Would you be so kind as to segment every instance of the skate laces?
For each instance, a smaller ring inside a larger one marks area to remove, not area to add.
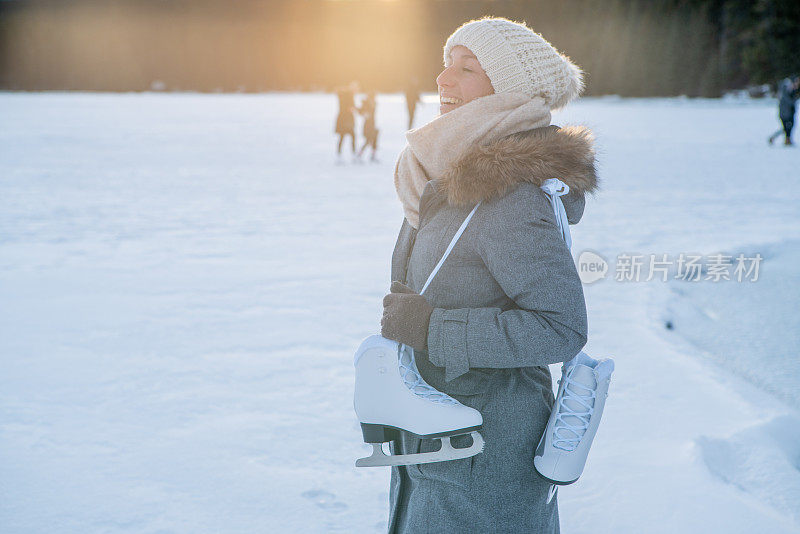
[[[413,393],[433,402],[444,404],[453,405],[460,404],[455,399],[437,390],[425,382],[420,375],[416,367],[413,354],[413,349],[408,346],[408,350],[403,350],[404,345],[400,345],[398,362],[400,374],[406,387]]]
[[[593,410],[594,400],[596,396],[596,390],[571,379],[566,373],[558,383],[563,383],[563,396],[560,400],[555,425],[553,447],[569,452],[573,451],[577,448],[589,425]],[[584,407],[585,411],[573,410],[566,402],[568,401],[574,402]],[[574,425],[567,421],[566,417],[571,417],[579,423]],[[574,387],[582,388],[586,393],[578,393]],[[591,404],[587,401],[592,400]]]

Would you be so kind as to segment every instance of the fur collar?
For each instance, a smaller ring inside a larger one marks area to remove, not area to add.
[[[483,200],[488,200],[502,196],[518,183],[527,182],[540,185],[549,178],[558,178],[568,185],[572,193],[593,193],[598,187],[595,165],[595,152],[593,146],[593,136],[590,130],[581,126],[560,127],[552,125],[511,135],[487,145],[476,147],[458,160],[438,181],[437,188],[445,193],[449,204],[455,206],[469,206]]]

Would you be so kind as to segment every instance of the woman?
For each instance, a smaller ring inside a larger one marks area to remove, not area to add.
[[[339,110],[336,121],[335,132],[338,136],[337,151],[337,163],[341,163],[341,151],[345,136],[349,135],[351,138],[351,148],[354,161],[356,156],[355,126],[354,111],[356,110],[354,101],[355,93],[358,87],[357,82],[352,82],[348,87],[337,89],[337,94],[339,105]]]
[[[358,157],[361,158],[366,148],[370,146],[372,151],[370,161],[377,162],[376,154],[377,146],[377,139],[379,131],[376,127],[375,122],[376,96],[374,91],[370,91],[357,109],[364,118],[363,131],[364,143],[358,153]]]
[[[537,34],[525,26],[500,18],[485,18],[462,25],[449,38],[444,48],[445,70],[438,76],[441,115],[428,124],[407,133],[408,144],[395,165],[395,186],[406,213],[392,259],[392,293],[385,297],[382,335],[415,348],[419,371],[427,383],[483,414],[484,453],[464,459],[392,468],[389,532],[559,532],[556,498],[547,504],[548,483],[536,475],[532,457],[555,400],[548,365],[571,359],[587,342],[587,318],[582,288],[572,257],[557,228],[552,206],[539,186],[548,178],[558,178],[570,187],[570,194],[561,197],[571,224],[579,222],[584,208],[584,194],[597,188],[591,132],[581,127],[561,128],[550,125],[551,109],[563,107],[582,91],[581,71]],[[477,202],[483,202],[423,297],[417,293],[465,217]],[[394,454],[425,452],[438,449],[437,440],[420,440],[407,435],[392,444]],[[453,438],[454,447],[469,445],[470,437]]]

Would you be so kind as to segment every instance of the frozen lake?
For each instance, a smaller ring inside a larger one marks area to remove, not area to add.
[[[367,453],[352,407],[352,353],[362,339],[378,331],[382,296],[388,291],[390,257],[403,215],[391,181],[394,159],[404,144],[405,105],[399,95],[378,96],[379,164],[334,165],[335,96],[319,94],[253,95],[0,93],[0,468],[0,531],[29,533],[378,532],[386,529],[389,469],[355,469],[354,459]],[[797,243],[800,238],[800,150],[765,144],[778,125],[774,102],[603,98],[582,100],[554,117],[554,124],[585,124],[596,132],[601,192],[588,200],[584,220],[572,230],[574,256],[589,248],[613,263],[619,254],[760,253],[765,257],[758,282],[621,282],[610,278],[584,287],[589,313],[589,355],[614,358],[617,365],[603,422],[581,481],[558,492],[564,533],[800,532],[800,425],[796,347]],[[417,125],[431,119],[438,110],[430,101],[420,112]]]

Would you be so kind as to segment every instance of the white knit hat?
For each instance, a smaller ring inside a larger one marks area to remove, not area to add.
[[[462,24],[449,38],[444,47],[444,63],[446,68],[452,64],[451,49],[459,44],[467,47],[476,57],[489,78],[496,93],[520,92],[530,97],[542,96],[551,109],[561,108],[580,94],[584,87],[582,71],[565,56],[559,53],[549,42],[526,26],[503,18],[491,18],[487,17]]]

